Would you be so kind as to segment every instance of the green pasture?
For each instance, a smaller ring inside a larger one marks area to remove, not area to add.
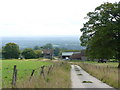
[[[10,85],[12,80],[13,70],[14,65],[17,65],[17,72],[18,70],[17,75],[17,82],[22,81],[20,80],[25,80],[29,79],[30,76],[33,69],[36,70],[35,73],[35,74],[39,74],[40,72],[40,67],[43,65],[47,66],[52,64],[53,63],[37,60],[2,60],[2,81],[3,87],[6,87]]]

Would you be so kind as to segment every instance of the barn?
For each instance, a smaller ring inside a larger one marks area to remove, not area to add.
[[[85,57],[85,52],[83,51],[79,52],[62,52],[61,58],[64,60],[83,60],[81,61],[87,60],[86,55]]]
[[[74,53],[72,52],[62,52],[62,54],[61,58],[66,60],[70,59],[70,56]]]
[[[81,60],[81,53],[79,52],[77,53],[73,53],[70,57],[71,60]]]

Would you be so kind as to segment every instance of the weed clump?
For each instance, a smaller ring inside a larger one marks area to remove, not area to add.
[[[84,81],[81,83],[92,83],[94,82],[88,81]]]
[[[81,71],[79,69],[75,69],[75,71]]]
[[[76,74],[79,75],[83,75],[81,74]]]

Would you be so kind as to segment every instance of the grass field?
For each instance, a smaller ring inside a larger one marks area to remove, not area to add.
[[[2,87],[5,87],[3,88],[7,87],[11,87],[12,77],[13,73],[13,69],[14,65],[17,65],[17,71],[18,69],[17,76],[17,82],[21,82],[19,81],[26,79],[24,80],[28,80],[33,69],[37,70],[37,72],[34,72],[38,74],[40,70],[40,68],[42,65],[46,65],[47,66],[53,64],[50,62],[48,62],[36,60],[23,60],[25,61],[21,60],[2,60]]]
[[[27,80],[22,83],[18,83],[17,86],[19,88],[71,88],[71,84],[70,69],[70,64],[66,62],[56,61],[55,61],[53,66],[52,69],[51,69],[49,74],[47,74],[48,68],[49,67],[46,67],[45,72],[45,78],[43,78],[42,74],[41,76],[39,75],[34,75],[34,77],[29,81]]]

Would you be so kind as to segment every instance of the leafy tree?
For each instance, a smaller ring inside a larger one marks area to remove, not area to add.
[[[43,57],[42,52],[41,50],[34,50],[36,57],[37,58]]]
[[[7,43],[2,49],[2,56],[7,59],[15,58],[16,59],[19,57],[20,53],[19,46],[17,44],[13,43]]]
[[[35,46],[34,49],[35,50],[40,50],[40,47],[39,46]]]
[[[83,28],[81,29],[80,29],[83,33],[80,39],[81,40],[81,44],[82,46],[86,46],[86,50],[88,57],[93,58],[103,59],[106,58],[108,59],[116,57],[119,61],[119,66],[118,66],[120,69],[120,2],[118,3],[106,3],[102,4],[98,7],[96,8],[94,12],[89,12],[87,15],[88,21],[85,23]]]
[[[36,58],[36,55],[33,49],[29,48],[27,48],[23,50],[22,55],[23,55],[25,59],[31,59]]]
[[[45,45],[41,48],[46,49],[53,49],[53,45],[50,43],[49,43]]]
[[[54,49],[54,54],[55,56],[59,56],[61,49],[57,47],[55,48]]]

